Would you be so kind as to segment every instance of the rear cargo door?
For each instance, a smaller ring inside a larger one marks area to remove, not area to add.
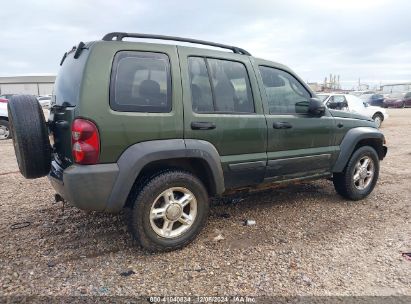
[[[86,64],[89,54],[89,49],[84,49],[78,59],[74,58],[75,48],[68,53],[64,55],[61,66],[55,81],[53,93],[50,104],[49,124],[51,131],[51,140],[57,161],[65,167],[72,163],[71,146],[71,124],[76,115],[75,111],[80,99],[81,84],[83,77]]]

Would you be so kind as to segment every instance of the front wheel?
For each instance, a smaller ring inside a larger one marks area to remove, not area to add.
[[[208,217],[209,205],[209,201],[206,189],[200,180],[192,174],[182,171],[167,171],[156,176],[146,183],[138,194],[133,207],[130,219],[130,228],[133,235],[142,247],[150,251],[166,251],[180,248],[191,242],[199,233],[204,226]]]
[[[381,114],[377,113],[378,114],[375,114],[372,118],[374,121],[378,129],[379,128],[380,128],[383,121],[383,116]]]
[[[334,186],[338,194],[350,200],[359,200],[365,198],[373,191],[379,176],[379,159],[375,149],[369,146],[363,146],[356,150],[351,157],[346,167],[343,172],[334,174],[333,179]]]

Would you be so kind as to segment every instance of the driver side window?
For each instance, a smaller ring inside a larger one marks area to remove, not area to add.
[[[294,76],[282,70],[264,66],[260,66],[259,68],[265,89],[266,94],[269,107],[269,114],[276,114],[280,113],[285,114],[305,114],[308,110],[308,106],[311,96],[309,92],[304,87]]]

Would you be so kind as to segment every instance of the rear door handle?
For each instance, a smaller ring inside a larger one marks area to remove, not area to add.
[[[216,124],[212,122],[192,122],[191,125],[191,129],[194,130],[209,130],[214,129],[216,128]]]
[[[286,122],[274,122],[273,124],[273,128],[276,129],[288,129],[292,128],[292,125],[290,123]]]

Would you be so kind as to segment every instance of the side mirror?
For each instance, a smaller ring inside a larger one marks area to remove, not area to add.
[[[309,113],[315,116],[323,116],[325,112],[325,108],[326,108],[324,104],[320,99],[316,98],[311,98],[309,104],[308,109],[308,113]]]

